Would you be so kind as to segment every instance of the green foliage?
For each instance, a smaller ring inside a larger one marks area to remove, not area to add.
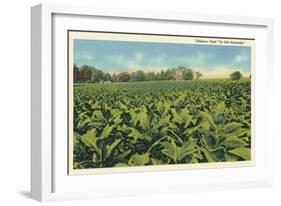
[[[174,75],[172,70],[169,69],[165,71],[164,75],[164,79],[162,80],[170,80],[174,79]]]
[[[104,75],[103,71],[99,70],[95,68],[92,68],[92,76],[91,81],[94,82],[98,82],[103,81],[107,78],[109,77],[105,77],[105,73]]]
[[[95,168],[174,164],[194,164],[208,162],[222,162],[251,160],[251,84],[249,79],[243,79],[238,81],[220,80],[174,81],[127,82],[107,84],[87,84],[74,86],[73,129],[74,169]]]
[[[242,74],[240,71],[236,71],[230,74],[230,78],[233,80],[237,80],[241,79],[243,75]]]
[[[124,82],[128,82],[130,79],[130,74],[126,72],[123,72],[119,74],[118,73],[117,77],[119,81]]]
[[[136,71],[135,75],[135,79],[133,80],[138,81],[144,81],[146,77],[146,76],[144,72],[145,71],[139,70],[137,71]]]
[[[195,75],[195,79],[198,79],[202,76],[204,75],[200,72],[195,72],[194,75]]]
[[[192,80],[194,77],[193,71],[190,69],[185,69],[182,74],[182,78],[185,80]]]
[[[152,81],[157,80],[157,75],[153,72],[147,72],[145,76],[145,80],[148,81]]]
[[[91,66],[83,65],[80,69],[75,63],[73,66],[73,83],[92,83],[115,82],[126,82],[130,81],[134,82],[151,81],[176,80],[191,80],[195,78],[198,79],[203,75],[199,72],[193,72],[193,70],[186,67],[182,66],[165,70],[161,70],[160,72],[146,72],[142,70],[139,70],[135,72],[130,73],[126,72],[122,72],[117,74],[113,73],[112,75],[108,73],[104,73],[103,71]]]
[[[237,156],[240,157],[245,160],[250,160],[251,152],[249,148],[237,148],[235,149],[227,151],[229,152],[229,153]]]
[[[85,65],[85,66],[82,67],[80,71],[80,80],[84,82],[88,82],[91,81],[92,76],[93,72],[91,67]]]
[[[78,83],[80,80],[80,73],[79,68],[75,63],[73,66],[73,79],[74,83]]]
[[[136,153],[137,154],[131,155],[133,156],[129,159],[128,164],[130,166],[141,166],[146,165],[149,161],[149,153],[147,153],[140,155]]]

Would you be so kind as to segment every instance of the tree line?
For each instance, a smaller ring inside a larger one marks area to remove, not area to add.
[[[143,70],[139,70],[131,73],[127,72],[121,72],[117,74],[115,73],[112,74],[103,72],[103,71],[91,66],[85,65],[79,68],[75,63],[73,66],[73,77],[74,83],[88,83],[111,82],[126,82],[133,81],[131,82],[140,81],[144,81],[179,80],[186,80],[199,79],[203,74],[197,71],[193,71],[192,69],[182,66],[177,67],[172,69],[162,70],[159,72],[144,72]],[[233,80],[240,80],[243,76],[240,71],[236,71],[231,73],[229,77]],[[251,74],[250,77],[251,79]]]
[[[75,63],[73,66],[73,77],[74,83],[106,82],[117,82],[140,81],[147,81],[170,80],[186,80],[199,79],[203,74],[199,72],[194,72],[193,70],[186,67],[180,66],[179,67],[165,70],[161,70],[160,72],[144,72],[143,70],[139,70],[131,73],[127,72],[121,72],[117,74],[115,73],[112,74],[103,72],[103,71],[91,66],[85,65],[79,68]]]

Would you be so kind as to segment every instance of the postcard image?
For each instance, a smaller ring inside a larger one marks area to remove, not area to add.
[[[91,31],[68,31],[68,155],[69,175],[178,169],[252,166],[254,162],[254,127],[253,123],[254,95],[254,39],[250,39],[234,37],[214,37],[121,33]]]

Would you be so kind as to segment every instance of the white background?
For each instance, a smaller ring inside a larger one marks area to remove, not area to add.
[[[1,133],[0,154],[1,161],[0,180],[0,205],[35,205],[39,203],[29,198],[30,148],[30,45],[30,12],[29,7],[40,2],[33,0],[26,1],[20,0],[1,1],[0,13],[1,17],[0,47],[1,71],[0,91],[1,93],[0,108]],[[276,187],[269,189],[257,189],[233,191],[220,191],[171,195],[160,195],[105,199],[70,202],[47,203],[47,204],[74,205],[80,204],[87,205],[150,205],[154,204],[161,205],[191,204],[198,205],[243,205],[247,204],[276,205],[280,204],[281,187],[279,174],[281,174],[281,152],[280,148],[281,144],[281,133],[279,129],[281,121],[281,73],[280,69],[281,41],[278,37],[281,37],[281,19],[280,8],[277,1],[266,0],[254,1],[236,0],[232,2],[223,0],[202,1],[172,0],[167,1],[161,0],[104,0],[101,2],[94,0],[81,0],[77,1],[73,0],[54,0],[48,2],[82,4],[96,6],[106,6],[114,8],[130,8],[144,10],[189,12],[194,13],[239,15],[248,16],[262,16],[273,17],[275,21],[275,46],[274,50],[275,64],[275,74],[272,78],[275,86],[274,107],[270,109],[274,110],[275,116],[272,116],[272,129],[276,135],[275,140],[275,177]]]

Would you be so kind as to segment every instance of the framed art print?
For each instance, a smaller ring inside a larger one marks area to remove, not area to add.
[[[272,19],[260,18],[196,15],[172,13],[168,15],[139,11],[124,12],[107,9],[93,9],[60,5],[45,4],[32,7],[32,169],[31,193],[33,198],[43,201],[51,200],[105,197],[142,194],[253,187],[263,187],[272,185],[272,135],[268,128],[270,97],[266,89],[271,87],[270,76],[272,72]]]

